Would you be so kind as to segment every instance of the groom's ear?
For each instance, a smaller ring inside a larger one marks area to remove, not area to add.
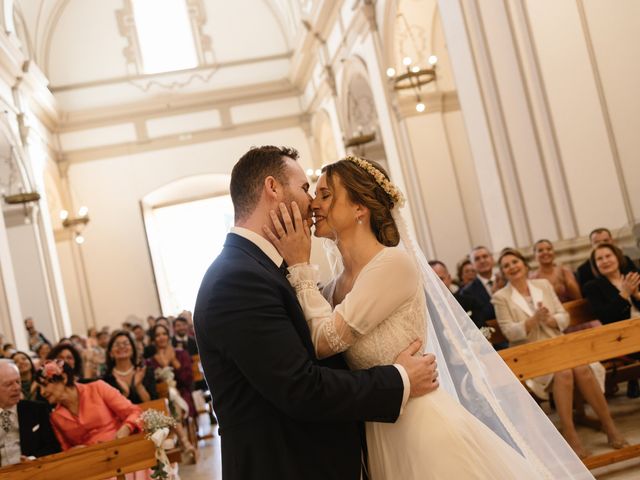
[[[277,193],[279,188],[279,184],[273,176],[269,176],[265,178],[264,184],[264,188],[266,195],[270,198],[277,197]]]

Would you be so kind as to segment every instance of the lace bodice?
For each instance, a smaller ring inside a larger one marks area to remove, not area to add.
[[[426,303],[423,289],[416,286],[416,291],[412,298],[402,304],[387,318],[380,323],[370,332],[358,338],[344,353],[345,358],[351,369],[366,369],[374,366],[392,364],[399,353],[408,347],[410,343],[417,339],[422,340],[426,338]],[[326,297],[329,302],[333,293],[334,281],[324,289],[323,295],[327,295],[330,287],[332,295]],[[374,297],[378,297],[384,293],[380,292],[370,292]]]
[[[364,267],[356,279],[352,289],[340,304],[334,307],[331,303],[335,286],[335,280],[326,286],[322,295],[316,286],[317,269],[312,266],[304,265],[292,267],[288,278],[294,287],[310,328],[313,342],[319,358],[343,351],[350,368],[361,369],[393,363],[398,354],[416,339],[424,339],[426,332],[426,302],[417,271],[407,254],[398,248],[385,248]]]

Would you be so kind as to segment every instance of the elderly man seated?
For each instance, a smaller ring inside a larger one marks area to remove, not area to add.
[[[52,454],[60,451],[60,447],[50,424],[47,405],[43,403],[21,400],[21,383],[19,371],[13,362],[2,360],[0,364],[0,465],[4,466],[25,461],[31,457],[37,457]]]

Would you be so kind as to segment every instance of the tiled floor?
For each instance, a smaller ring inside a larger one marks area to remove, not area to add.
[[[180,465],[180,475],[182,480],[222,480],[220,456],[220,438],[216,435],[213,440],[200,443],[200,461],[195,465]],[[633,444],[640,444],[640,399],[629,400],[622,392],[608,401],[615,421],[625,437]],[[598,469],[592,472],[598,480],[640,480],[640,457],[634,459]],[[611,451],[606,442],[606,434],[585,427],[578,427],[578,431],[586,447],[597,454]],[[550,414],[552,421],[557,422],[557,417],[554,412]]]

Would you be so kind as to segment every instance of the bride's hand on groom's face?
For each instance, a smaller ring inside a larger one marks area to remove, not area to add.
[[[421,340],[415,340],[408,348],[399,354],[394,363],[401,365],[407,373],[410,383],[410,397],[418,397],[431,392],[437,389],[439,385],[437,367],[434,354],[429,353],[419,356],[414,356],[420,349],[422,345]]]
[[[308,223],[302,219],[302,215],[296,202],[291,202],[291,215],[283,202],[279,206],[279,215],[275,210],[271,210],[270,214],[272,225],[264,225],[263,230],[269,239],[273,244],[289,266],[309,262],[311,246],[311,238],[310,229]]]

